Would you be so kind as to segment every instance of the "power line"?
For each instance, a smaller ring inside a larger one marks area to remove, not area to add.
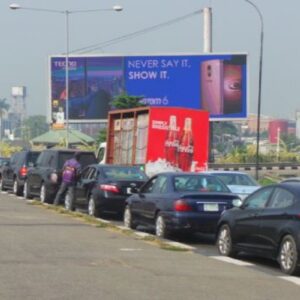
[[[196,15],[201,13],[204,11],[201,9],[196,11],[195,11],[186,15],[158,24],[135,32],[118,37],[104,42],[99,43],[89,46],[81,48],[80,48],[70,51],[70,53],[76,53],[80,54],[94,51],[126,40],[134,38],[138,36],[152,31],[157,30],[163,27],[169,26],[175,23],[179,22]]]

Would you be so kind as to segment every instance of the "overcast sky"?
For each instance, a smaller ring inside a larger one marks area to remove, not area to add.
[[[258,75],[260,36],[260,24],[257,12],[244,0],[117,0],[28,0],[16,1],[0,0],[0,35],[1,39],[0,74],[0,98],[10,99],[11,86],[25,85],[28,90],[27,103],[29,114],[46,114],[48,105],[48,55],[64,53],[65,49],[65,22],[64,15],[25,10],[10,11],[9,5],[14,2],[26,7],[67,10],[107,8],[119,3],[125,10],[119,13],[107,11],[70,15],[70,49],[77,49],[99,43],[168,21],[190,13],[207,6],[211,6],[213,11],[213,51],[218,53],[245,52],[249,54],[249,73],[250,77],[249,112],[257,113]],[[300,110],[299,92],[300,88],[299,70],[300,66],[299,18],[300,0],[277,1],[273,0],[252,0],[259,8],[263,15],[265,28],[262,92],[262,113],[280,118],[295,118],[295,110]],[[203,52],[203,17],[199,14],[180,22],[98,50],[92,54],[98,53],[130,55],[130,54],[199,53]]]

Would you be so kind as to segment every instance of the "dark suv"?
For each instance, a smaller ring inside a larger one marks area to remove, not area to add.
[[[61,149],[50,149],[42,151],[34,167],[30,168],[28,172],[27,179],[24,186],[24,197],[28,199],[32,198],[34,196],[39,196],[41,201],[42,202],[53,203],[56,194],[61,183],[62,171],[63,166],[66,160],[74,157],[75,152],[78,152],[78,150]],[[84,151],[80,151],[80,157],[79,161],[82,168],[90,164],[98,163],[97,162],[94,152]]]
[[[40,153],[39,151],[34,151],[26,150],[28,151],[23,151],[13,154],[8,162],[6,162],[2,168],[2,172],[0,182],[0,186],[1,190],[5,190],[9,189],[13,191],[14,194],[21,196],[23,192],[24,183],[27,177],[28,168],[34,165]]]

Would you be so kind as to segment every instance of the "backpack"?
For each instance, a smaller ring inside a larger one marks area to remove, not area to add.
[[[74,163],[67,161],[64,167],[62,177],[64,182],[74,182],[76,181],[77,173],[77,167]]]

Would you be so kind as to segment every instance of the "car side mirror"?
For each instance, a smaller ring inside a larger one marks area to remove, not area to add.
[[[131,190],[130,190],[132,194],[138,194],[140,192],[139,188],[135,187],[131,187]]]
[[[232,202],[232,204],[234,207],[241,208],[243,203],[241,199],[234,199]]]

